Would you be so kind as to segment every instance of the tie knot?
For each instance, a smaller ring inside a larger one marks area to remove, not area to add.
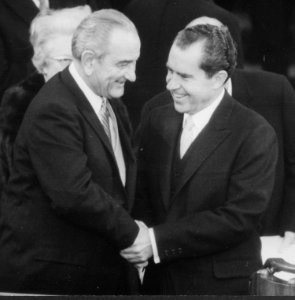
[[[100,107],[100,112],[102,116],[107,117],[109,116],[109,113],[107,105],[107,99],[103,98],[102,100],[101,109]]]
[[[42,13],[43,12],[49,9],[49,1],[47,0],[39,0],[39,9]]]
[[[193,119],[191,115],[188,115],[184,122],[183,127],[185,130],[191,130],[194,126],[194,124]]]

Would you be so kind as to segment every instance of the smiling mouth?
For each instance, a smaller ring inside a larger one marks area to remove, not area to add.
[[[181,101],[185,96],[186,98],[186,95],[184,94],[177,94],[172,92],[171,94],[172,94],[173,99],[177,102]]]

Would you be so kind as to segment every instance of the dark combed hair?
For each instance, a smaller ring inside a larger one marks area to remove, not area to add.
[[[179,47],[182,49],[186,49],[194,43],[204,41],[204,47],[203,49],[204,53],[201,65],[199,67],[205,71],[208,77],[212,77],[216,73],[219,71],[224,70],[228,73],[228,78],[230,77],[237,64],[237,49],[235,43],[232,38],[227,27],[223,26],[220,27],[208,24],[200,24],[190,27],[186,28],[178,33],[174,42]]]

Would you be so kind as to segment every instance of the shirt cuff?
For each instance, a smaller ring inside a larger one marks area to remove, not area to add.
[[[158,252],[155,236],[153,228],[149,228],[149,234],[151,242],[153,254],[154,263],[156,264],[160,263],[160,258],[158,254]]]

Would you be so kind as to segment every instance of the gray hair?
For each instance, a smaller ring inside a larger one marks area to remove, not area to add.
[[[130,19],[122,13],[116,10],[112,9],[103,9],[93,13],[81,22],[81,23],[76,30],[73,36],[72,45],[72,49],[73,57],[80,60],[83,52],[87,50],[91,50],[99,56],[103,56],[108,50],[109,40],[110,34],[114,28],[124,29],[133,32],[137,35],[138,34],[135,26]]]
[[[34,53],[32,60],[37,70],[43,64],[47,56],[50,55],[48,47],[49,43],[54,42],[56,38],[64,38],[65,42],[61,45],[56,45],[56,47],[60,47],[60,52],[67,56],[72,57],[71,50],[71,41],[73,33],[82,20],[90,14],[91,14],[91,8],[87,5],[83,6],[79,6],[71,8],[57,9],[58,10],[48,9],[41,12],[32,20],[30,28],[30,41],[33,47]]]

